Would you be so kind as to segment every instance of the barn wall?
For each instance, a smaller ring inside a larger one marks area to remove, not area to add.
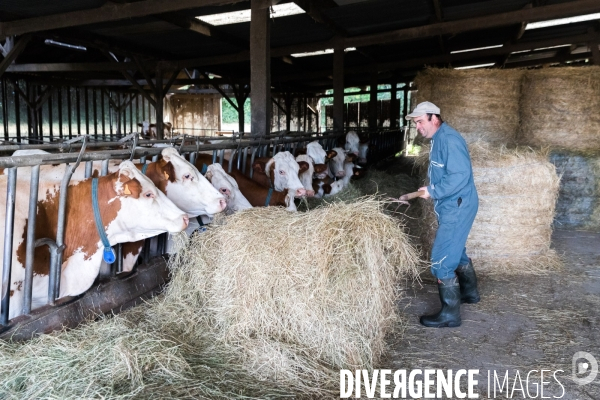
[[[170,120],[173,124],[173,129],[180,134],[184,134],[198,136],[212,136],[216,131],[221,130],[221,96],[213,94],[175,94],[168,97],[165,101],[165,116],[168,115]]]
[[[369,105],[369,101],[365,102],[344,103],[344,125],[348,128],[357,128],[368,129]],[[377,105],[377,127],[390,127],[391,104],[391,100],[378,100]],[[327,129],[333,129],[333,105],[327,105],[322,107],[326,116],[325,121]],[[399,109],[398,115],[400,115],[399,126],[405,125],[402,112],[403,106],[403,98],[400,97],[397,102]],[[398,96],[403,96],[400,90]]]

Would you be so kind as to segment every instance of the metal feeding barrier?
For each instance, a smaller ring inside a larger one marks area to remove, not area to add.
[[[48,305],[54,305],[60,293],[61,267],[65,245],[65,225],[68,187],[72,176],[81,163],[85,163],[85,179],[92,176],[93,162],[101,162],[100,177],[108,174],[110,160],[139,160],[144,164],[149,159],[156,161],[165,146],[174,146],[193,163],[200,152],[212,152],[213,163],[217,162],[223,163],[226,151],[230,151],[229,160],[229,173],[233,166],[245,173],[248,157],[251,165],[257,157],[272,155],[282,151],[289,151],[293,153],[315,139],[327,150],[338,146],[342,134],[332,132],[316,133],[294,132],[280,132],[261,137],[255,137],[237,134],[223,137],[201,137],[184,135],[164,140],[140,140],[137,134],[128,135],[117,141],[92,141],[89,136],[82,136],[61,143],[19,144],[0,145],[0,154],[12,153],[16,150],[46,150],[49,154],[34,154],[0,157],[0,165],[6,176],[6,203],[4,233],[4,252],[2,268],[2,297],[0,303],[0,325],[10,327],[9,315],[16,191],[18,179],[18,171],[23,168],[30,167],[30,191],[26,239],[25,274],[23,285],[24,299],[20,314],[31,315],[35,247],[48,246],[50,254],[50,269],[48,289]],[[39,181],[41,165],[65,164],[65,172],[61,183],[56,238],[35,238]],[[370,143],[369,157],[388,157],[397,153],[401,147],[403,136],[402,131],[385,131],[369,133]],[[144,263],[152,257],[166,252],[168,234],[161,234],[152,249],[148,239],[141,253]],[[117,258],[111,267],[111,276],[116,278],[122,270],[123,264],[121,245],[116,245]]]

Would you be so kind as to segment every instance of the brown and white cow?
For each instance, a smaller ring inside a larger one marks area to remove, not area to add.
[[[299,178],[306,191],[306,197],[314,197],[314,191],[312,185],[313,178],[314,174],[314,163],[313,159],[309,156],[305,154],[301,154],[295,157],[300,167]],[[304,163],[307,166],[304,169]]]
[[[240,191],[243,195],[253,207],[276,206],[283,206],[289,211],[297,211],[294,201],[295,190],[290,190],[280,191],[274,190],[251,179],[236,168],[232,168],[230,175],[236,181]],[[196,166],[200,169],[206,164],[212,163],[212,156],[205,154],[198,154],[196,161]],[[224,160],[223,165],[223,169],[228,169],[228,161]]]
[[[306,154],[312,158],[314,162],[314,178],[319,179],[323,179],[327,176],[331,176],[331,172],[330,174],[327,162],[328,163],[330,159],[334,158],[337,154],[337,152],[333,150],[325,151],[318,141],[313,141],[306,146]]]
[[[248,201],[240,190],[239,185],[233,177],[226,173],[220,164],[216,163],[214,164],[208,165],[205,177],[210,181],[214,188],[218,190],[226,199],[227,205],[224,211],[226,215],[229,215],[252,207],[251,203]]]
[[[178,233],[188,226],[188,216],[159,191],[149,178],[141,174],[133,164],[127,161],[122,163],[117,171],[106,176],[98,178],[98,201],[102,224],[111,245],[124,242],[138,241],[165,232]],[[70,185],[68,189],[65,226],[65,241],[59,297],[78,295],[84,292],[92,285],[98,274],[103,254],[103,245],[96,228],[92,203],[92,180],[88,179]],[[8,289],[10,293],[9,319],[22,313],[28,205],[30,168],[20,168],[16,193],[11,280]],[[46,169],[40,171],[40,177],[35,238],[56,238],[60,183],[44,176],[55,172]],[[42,246],[35,249],[32,308],[39,307],[47,302],[49,265],[49,251]],[[4,235],[6,197],[0,195],[0,234]],[[6,187],[7,175],[0,175],[0,187]],[[64,171],[64,166],[51,167]]]

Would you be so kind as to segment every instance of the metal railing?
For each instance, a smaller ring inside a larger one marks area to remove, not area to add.
[[[37,246],[48,246],[51,256],[48,295],[48,304],[53,305],[60,292],[60,277],[65,241],[65,214],[67,198],[67,190],[71,177],[80,163],[85,163],[85,178],[91,177],[94,160],[102,162],[100,176],[108,174],[109,160],[119,160],[134,159],[144,163],[148,160],[156,161],[164,147],[152,147],[157,144],[168,144],[177,147],[180,153],[194,163],[199,152],[212,151],[212,162],[223,163],[226,151],[230,150],[229,163],[229,173],[233,166],[245,173],[248,157],[251,165],[256,157],[271,156],[282,151],[295,152],[316,139],[327,150],[338,147],[343,134],[332,132],[276,132],[263,137],[254,137],[247,133],[220,138],[185,135],[163,140],[138,140],[137,134],[124,137],[119,141],[92,141],[86,136],[63,142],[26,145],[22,144],[0,145],[0,152],[13,152],[20,149],[32,149],[47,150],[50,154],[0,157],[0,168],[4,168],[7,176],[3,267],[0,325],[9,326],[10,291],[12,263],[16,189],[18,169],[31,166],[30,191],[26,244],[24,295],[22,314],[31,314],[34,251]],[[49,164],[66,164],[65,174],[61,182],[57,231],[56,238],[36,238],[35,233],[40,167]],[[368,134],[370,140],[368,158],[371,162],[376,159],[392,156],[401,150],[403,130],[372,132]],[[168,234],[162,234],[153,250],[147,240],[141,256],[145,263],[154,255],[164,254]],[[117,276],[122,270],[122,252],[119,244],[116,248],[117,261],[112,267],[111,276]]]

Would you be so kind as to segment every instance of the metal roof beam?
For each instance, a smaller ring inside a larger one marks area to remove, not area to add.
[[[69,27],[128,19],[200,7],[238,3],[242,0],[173,0],[169,1],[159,0],[145,0],[131,3],[119,3],[107,2],[103,6],[93,9],[77,11],[5,22],[0,22],[0,37],[4,37],[32,32],[36,32]]]

